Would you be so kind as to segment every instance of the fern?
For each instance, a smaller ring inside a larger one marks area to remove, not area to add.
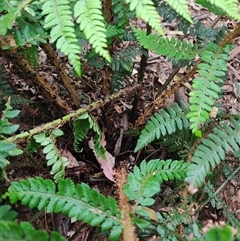
[[[133,172],[128,175],[127,184],[124,185],[124,191],[130,200],[134,200],[138,205],[145,206],[149,206],[153,205],[155,201],[152,197],[157,193],[160,192],[160,184],[164,181],[175,180],[173,179],[183,180],[186,175],[186,171],[189,164],[183,161],[167,160],[162,160],[156,159],[148,162],[145,161],[141,162],[140,167],[134,166]]]
[[[0,221],[12,221],[17,217],[17,213],[14,211],[12,211],[10,206],[8,205],[4,205],[0,206]]]
[[[8,29],[10,30],[15,22],[17,18],[21,16],[21,12],[31,1],[32,0],[27,0],[25,1],[20,1],[22,2],[14,1],[8,2],[8,4],[5,3],[5,1],[1,1],[0,3],[0,7],[1,11],[6,11],[6,14],[0,16],[0,27],[1,25],[0,31],[0,35],[4,35],[6,34]]]
[[[57,186],[49,179],[45,180],[39,177],[35,178],[30,178],[27,180],[21,180],[17,182],[12,182],[10,187],[8,189],[7,193],[5,193],[4,198],[9,197],[12,204],[20,200],[23,205],[27,205],[31,208],[37,208],[41,210],[45,209],[47,213],[53,212],[57,213],[61,212],[71,218],[75,216],[77,220],[87,222],[92,226],[100,225],[103,232],[104,231],[111,229],[109,240],[117,240],[120,235],[121,235],[122,227],[120,220],[120,213],[116,201],[111,197],[106,197],[95,190],[90,188],[87,184],[82,183],[75,186],[71,180],[67,179],[61,179]]]
[[[213,168],[217,165],[223,160],[224,160],[227,152],[239,151],[240,147],[240,114],[237,121],[231,118],[232,127],[225,124],[223,124],[219,127],[214,128],[213,133],[210,133],[207,138],[205,138],[195,151],[191,160],[191,163],[187,171],[187,176],[185,180],[191,183],[196,187],[201,186],[205,178]]]
[[[18,149],[14,143],[9,143],[5,141],[4,142],[4,137],[1,135],[10,135],[16,132],[19,127],[19,125],[15,124],[11,124],[8,119],[11,119],[17,117],[20,111],[18,110],[12,110],[12,108],[10,104],[10,98],[9,96],[6,106],[5,110],[3,112],[2,116],[0,120],[0,133],[1,137],[0,142],[0,181],[2,178],[7,179],[7,175],[4,169],[6,166],[10,164],[10,163],[6,158],[9,156],[16,156],[21,154],[23,150]]]
[[[193,81],[193,89],[190,93],[190,111],[187,116],[187,117],[191,123],[190,127],[197,136],[201,136],[201,133],[198,129],[200,124],[204,123],[205,121],[209,119],[209,115],[216,99],[218,99],[218,94],[220,93],[221,89],[219,85],[223,83],[223,79],[226,75],[227,67],[228,55],[231,49],[229,45],[222,48],[220,48],[216,45],[212,43],[209,43],[204,51],[200,53],[201,59],[205,62],[198,64],[199,77],[196,77]]]
[[[45,241],[49,240],[54,241],[66,241],[67,239],[63,237],[58,233],[57,232],[53,232],[49,235],[46,231],[40,230],[35,230],[33,226],[30,223],[26,222],[21,222],[19,225],[17,222],[11,221],[1,221],[0,219],[1,240],[24,240]]]
[[[84,33],[86,37],[92,45],[96,52],[98,53],[102,56],[109,62],[111,62],[110,56],[107,50],[106,49],[107,46],[106,29],[104,22],[104,20],[101,9],[101,1],[97,0],[85,0],[81,1],[77,1],[77,2],[74,7],[74,17],[77,18],[77,19],[78,24],[79,22],[80,28]]]
[[[187,105],[183,102],[181,102],[181,106],[183,109],[183,111],[180,107],[176,102],[173,107],[169,107],[169,105],[165,110],[161,109],[159,115],[158,113],[154,114],[151,118],[147,123],[145,127],[142,131],[139,138],[136,146],[134,152],[136,152],[150,143],[156,139],[158,139],[163,136],[174,133],[177,129],[181,130],[189,127],[189,124],[186,115],[188,113],[188,109]]]
[[[65,157],[61,157],[58,150],[55,145],[55,141],[56,137],[63,135],[62,131],[58,129],[56,129],[52,131],[48,137],[45,132],[35,135],[33,137],[38,144],[39,142],[41,146],[44,146],[43,152],[46,156],[47,164],[47,166],[52,166],[52,168],[50,174],[54,175],[54,179],[57,181],[64,177],[64,170],[65,168],[68,164],[68,159]]]
[[[56,42],[57,48],[63,53],[68,56],[70,62],[73,66],[78,75],[80,75],[80,58],[79,54],[81,53],[81,49],[79,44],[77,40],[74,28],[74,25],[72,21],[72,17],[71,8],[68,1],[64,0],[41,0],[42,4],[42,15],[46,15],[45,20],[44,28],[51,28],[50,36],[52,42]]]
[[[101,157],[102,159],[106,160],[105,152],[106,152],[105,148],[104,147],[101,143],[102,137],[101,131],[99,127],[95,121],[88,113],[84,113],[84,114],[80,116],[75,120],[73,124],[74,128],[73,127],[74,141],[74,147],[75,151],[80,152],[82,151],[78,146],[81,141],[86,137],[88,133],[91,129],[93,130],[95,134],[94,139],[94,152],[95,150],[97,156]]]
[[[186,59],[190,60],[194,58],[196,55],[198,51],[197,45],[192,46],[191,44],[186,42],[187,41],[181,41],[175,38],[167,39],[169,38],[161,37],[161,38],[156,34],[151,34],[147,35],[146,31],[141,30],[137,30],[134,26],[132,29],[135,34],[135,35],[141,46],[152,51],[155,51],[157,55],[158,54],[172,58],[177,61],[181,59]]]
[[[239,12],[238,7],[238,1],[236,0],[227,1],[221,0],[196,0],[196,3],[200,4],[204,7],[209,9],[210,11],[216,13],[214,14],[220,15],[224,13],[228,14],[231,18],[240,20]]]
[[[167,0],[168,4],[178,13],[191,23],[192,23],[192,18],[191,20],[190,12],[188,8],[187,0]]]
[[[153,3],[151,0],[125,0],[126,3],[130,4],[129,9],[130,7],[130,11],[136,10],[136,16],[144,20],[145,21],[153,28],[159,33],[162,35],[164,35],[164,33],[161,26],[161,22],[159,16]]]

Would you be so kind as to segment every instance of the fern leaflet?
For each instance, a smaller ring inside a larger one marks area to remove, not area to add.
[[[151,34],[147,35],[146,31],[142,30],[139,30],[134,27],[132,27],[132,29],[135,34],[135,35],[141,46],[152,51],[155,51],[157,55],[158,54],[172,58],[176,60],[177,61],[181,59],[186,59],[190,60],[194,58],[196,56],[197,52],[197,45],[192,46],[191,44],[186,42],[187,41],[181,41],[175,38],[167,39],[169,38],[161,37],[161,38],[156,34]]]
[[[201,136],[201,133],[198,129],[200,124],[204,123],[205,121],[209,119],[209,114],[211,111],[215,100],[218,99],[218,93],[220,93],[221,89],[219,85],[223,83],[223,78],[225,77],[227,69],[228,54],[230,51],[230,44],[220,49],[216,44],[210,43],[206,47],[206,49],[200,55],[203,62],[198,65],[199,77],[196,77],[193,81],[193,89],[190,93],[190,111],[187,116],[187,117],[191,123],[190,127],[197,136]]]
[[[116,201],[111,197],[106,197],[95,190],[90,188],[87,184],[83,183],[75,185],[70,179],[61,179],[57,186],[49,179],[45,180],[39,177],[35,178],[30,178],[27,180],[21,180],[17,182],[12,182],[6,194],[5,192],[4,198],[9,197],[11,202],[14,203],[20,200],[23,205],[27,205],[31,208],[37,208],[41,210],[45,209],[47,213],[53,212],[57,213],[61,212],[71,218],[74,217],[78,220],[88,223],[92,226],[100,225],[103,231],[111,229],[109,240],[117,240],[116,236],[120,237],[122,230],[122,225],[120,221],[120,213]],[[115,233],[117,229],[119,233]]]
[[[162,136],[176,132],[177,128],[180,130],[184,129],[189,127],[189,125],[186,115],[188,113],[188,109],[187,105],[183,102],[181,102],[181,106],[183,109],[183,111],[180,107],[176,102],[173,107],[168,106],[165,110],[161,109],[159,115],[158,113],[154,114],[148,122],[144,129],[142,131],[139,138],[136,146],[134,152],[136,152],[150,143],[155,140],[160,138]]]
[[[223,124],[219,127],[214,129],[213,133],[209,134],[207,138],[203,140],[201,144],[199,145],[192,158],[191,163],[187,171],[187,176],[185,180],[191,183],[196,187],[198,187],[203,183],[205,178],[212,169],[223,160],[224,160],[227,152],[239,151],[240,147],[240,114],[237,121],[231,118],[231,126],[227,126],[226,124]]]
[[[190,12],[188,8],[187,0],[167,0],[168,4],[178,13],[191,23],[192,23],[192,18],[191,20]]]
[[[1,240],[27,240],[44,241],[48,240],[55,241],[66,241],[67,239],[62,236],[58,233],[54,231],[50,234],[49,234],[44,230],[36,230],[30,223],[26,222],[22,222],[18,224],[17,222],[11,221],[4,221],[0,220]]]
[[[65,0],[55,1],[57,0],[41,0],[42,4],[42,15],[46,15],[45,20],[44,28],[51,28],[50,36],[52,42],[56,42],[56,47],[63,53],[68,56],[70,62],[79,76],[81,72],[80,69],[80,58],[79,54],[81,53],[81,49],[76,36],[74,28],[74,25],[72,21],[72,15],[71,8],[69,4],[69,1]]]
[[[174,179],[183,180],[186,175],[186,171],[189,164],[183,161],[169,160],[162,160],[156,159],[148,162],[145,161],[141,162],[140,168],[135,165],[133,172],[128,175],[128,183],[124,187],[124,191],[130,200],[135,200],[136,203],[142,206],[149,206],[154,204],[154,198],[150,198],[160,191],[160,185],[163,181],[174,180]]]
[[[130,11],[136,10],[136,16],[144,20],[145,21],[153,28],[159,33],[162,35],[165,35],[161,26],[161,22],[159,16],[153,3],[151,0],[125,0],[126,3],[130,4]]]
[[[229,15],[231,17],[234,19],[236,19],[240,20],[238,5],[238,1],[236,0],[227,1],[221,0],[197,0],[196,2],[204,7],[208,8],[211,11],[219,15],[223,13],[221,12],[223,11]],[[222,11],[220,11],[221,9]]]
[[[57,181],[64,177],[65,171],[64,173],[65,168],[68,164],[68,159],[65,157],[60,156],[59,151],[56,147],[55,145],[55,141],[56,137],[63,135],[62,131],[58,129],[56,129],[52,131],[48,137],[45,132],[38,134],[33,136],[36,142],[41,144],[39,145],[44,146],[43,152],[46,156],[47,164],[47,166],[52,166],[52,168],[50,174],[54,175],[54,179]]]
[[[74,7],[74,17],[77,18],[77,22],[80,24],[80,28],[84,33],[86,37],[97,53],[98,53],[102,56],[109,62],[111,62],[110,56],[108,51],[106,50],[107,44],[106,31],[106,27],[104,23],[104,20],[101,9],[101,1],[99,0],[83,0],[81,1],[77,1],[77,2]]]

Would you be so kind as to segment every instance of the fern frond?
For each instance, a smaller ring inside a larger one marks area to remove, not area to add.
[[[197,135],[201,135],[201,133],[198,129],[200,124],[204,123],[205,121],[209,119],[209,114],[211,111],[215,101],[218,99],[218,95],[222,89],[219,84],[223,84],[223,79],[226,75],[227,67],[228,55],[230,51],[230,45],[220,48],[216,45],[212,43],[209,43],[204,51],[200,53],[201,59],[205,62],[198,64],[198,71],[200,76],[195,78],[192,85],[193,89],[190,93],[190,111],[187,115],[187,117],[191,123],[190,129]]]
[[[47,166],[52,166],[50,174],[54,175],[54,179],[57,181],[64,177],[65,171],[64,173],[65,168],[68,164],[68,159],[65,157],[60,156],[59,152],[55,145],[55,141],[56,137],[63,135],[62,131],[58,129],[56,129],[51,132],[49,136],[47,136],[45,132],[35,135],[33,137],[38,144],[39,142],[41,146],[44,146],[43,152],[46,156],[47,164]]]
[[[135,35],[141,46],[152,51],[155,51],[157,55],[158,54],[172,58],[176,60],[177,61],[181,59],[186,59],[190,60],[194,58],[196,55],[198,51],[197,45],[192,46],[191,44],[186,42],[187,41],[181,41],[175,38],[173,38],[169,39],[164,37],[160,37],[156,34],[151,34],[147,35],[146,31],[142,30],[139,30],[134,27],[132,27],[132,29],[135,34]]]
[[[81,71],[80,70],[80,58],[79,54],[82,52],[75,33],[74,24],[72,21],[72,14],[70,5],[68,0],[41,0],[42,4],[42,15],[46,15],[45,20],[44,28],[51,28],[50,36],[52,42],[56,42],[56,47],[63,53],[68,56],[70,62],[73,66],[77,74],[80,75]]]
[[[122,227],[120,220],[121,216],[116,201],[111,197],[106,197],[95,190],[90,188],[87,184],[83,183],[75,185],[70,179],[61,179],[57,186],[49,179],[45,180],[39,177],[35,178],[30,178],[27,180],[20,180],[17,182],[12,182],[4,196],[9,198],[12,204],[20,200],[23,205],[27,205],[31,208],[37,208],[41,210],[45,209],[47,213],[55,212],[56,213],[62,213],[71,218],[75,216],[77,220],[86,222],[93,226],[100,225],[103,231],[112,229],[109,240],[113,240],[113,237],[121,235]],[[116,230],[118,230],[117,235],[115,234]]]
[[[183,111],[177,103],[174,103],[173,107],[168,106],[164,111],[164,109],[160,110],[160,114],[157,113],[153,115],[146,125],[142,131],[140,135],[136,146],[134,152],[136,152],[142,148],[146,146],[153,141],[165,135],[174,133],[177,129],[181,130],[189,127],[189,123],[186,117],[187,112],[188,114],[188,109],[187,105],[183,102],[181,102],[181,106],[183,109]]]
[[[73,124],[74,128],[73,127],[74,141],[74,147],[75,151],[80,152],[83,150],[80,150],[78,146],[82,140],[86,137],[90,129],[91,130],[92,129],[93,130],[95,134],[94,139],[94,149],[97,155],[98,156],[105,160],[106,160],[106,158],[105,154],[106,150],[105,149],[101,143],[102,137],[101,131],[98,125],[94,119],[87,113],[84,113],[84,114],[80,116],[75,120]]]
[[[168,4],[178,13],[191,23],[193,22],[191,18],[189,8],[188,10],[188,5],[187,0],[167,0]]]
[[[83,31],[86,37],[90,43],[97,53],[104,57],[108,62],[111,62],[110,56],[108,51],[106,50],[107,46],[106,29],[104,22],[104,20],[101,9],[101,1],[99,0],[83,0],[81,1],[77,1],[77,2],[74,7],[74,17],[77,18],[77,23],[79,23],[79,28],[80,26],[81,31]]]
[[[4,205],[0,206],[0,221],[12,221],[17,217],[17,213],[14,211],[12,211],[10,206],[8,205]]]
[[[9,0],[7,4],[3,0],[1,4],[0,2],[1,11],[6,11],[7,13],[3,15],[0,16],[0,35],[6,35],[8,29],[10,30],[15,22],[16,22],[16,19],[21,16],[21,11],[28,5],[33,1],[29,0],[25,0],[23,1],[13,1],[9,2]]]
[[[0,220],[1,240],[27,240],[44,241],[48,240],[55,241],[67,241],[67,239],[58,233],[54,231],[50,234],[49,234],[44,230],[36,230],[30,223],[26,222],[21,222],[19,225],[17,222],[9,221],[4,221]]]
[[[128,175],[127,184],[124,185],[124,191],[130,200],[135,200],[136,203],[142,206],[149,206],[154,204],[154,198],[150,198],[160,191],[160,185],[163,181],[174,180],[174,179],[183,180],[186,175],[186,171],[189,164],[183,161],[169,160],[162,160],[157,159],[147,162],[145,161],[141,162],[140,168],[135,165],[133,172]]]
[[[191,163],[187,171],[187,176],[185,180],[191,183],[196,187],[199,187],[203,183],[205,178],[210,171],[223,160],[224,160],[227,152],[239,151],[240,147],[240,114],[237,121],[231,118],[231,125],[233,126],[228,126],[224,124],[217,128],[214,128],[213,133],[209,134],[207,138],[205,138],[195,151],[191,160]]]
[[[164,36],[164,32],[161,26],[161,23],[160,18],[157,12],[153,2],[150,0],[125,0],[126,3],[130,4],[129,9],[130,7],[130,11],[136,11],[136,15],[137,17],[142,19],[146,22],[159,33]]]
[[[200,4],[204,7],[209,9],[209,11],[213,12],[218,15],[221,15],[223,12],[230,16],[231,18],[240,20],[240,17],[238,7],[238,1],[236,0],[227,1],[221,0],[196,0],[196,3]]]

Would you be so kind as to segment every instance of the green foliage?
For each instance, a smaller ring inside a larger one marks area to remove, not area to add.
[[[155,201],[151,197],[156,194],[160,192],[160,184],[164,181],[175,180],[173,179],[182,180],[185,178],[188,165],[189,164],[183,161],[167,160],[162,160],[157,159],[147,162],[142,160],[140,167],[134,166],[133,172],[129,174],[127,179],[128,183],[124,186],[124,190],[129,199],[134,201],[142,206],[149,206],[153,205]]]
[[[209,119],[209,114],[213,107],[215,100],[217,100],[219,96],[218,95],[221,90],[221,86],[226,75],[227,67],[228,55],[231,49],[229,45],[222,48],[219,48],[216,44],[209,43],[204,51],[200,53],[202,61],[198,66],[199,77],[196,77],[193,81],[193,89],[190,93],[190,111],[187,116],[192,125],[190,127],[195,135],[201,135],[201,132],[199,130],[199,125],[205,122]]]
[[[0,206],[0,221],[12,221],[17,217],[17,213],[14,211],[12,211],[10,206],[8,205],[4,205]]]
[[[52,166],[50,174],[54,175],[54,179],[57,181],[64,177],[65,171],[64,173],[65,168],[68,164],[68,160],[66,157],[62,157],[59,152],[55,145],[55,141],[56,137],[63,135],[62,131],[58,129],[55,129],[50,132],[49,136],[44,132],[33,136],[33,137],[37,143],[39,143],[43,148],[44,146],[43,152],[46,156],[47,164],[47,166]]]
[[[49,179],[45,180],[39,177],[35,178],[30,178],[27,180],[21,180],[17,182],[12,182],[4,196],[9,198],[12,204],[20,200],[23,205],[27,205],[31,208],[37,208],[41,210],[45,209],[47,213],[53,212],[57,213],[61,212],[71,218],[75,216],[77,220],[86,222],[92,226],[96,226],[100,225],[103,231],[112,229],[109,235],[109,240],[117,240],[120,235],[122,230],[122,226],[120,222],[120,213],[116,201],[111,197],[106,197],[95,190],[90,188],[87,184],[83,183],[75,185],[70,179],[61,179],[57,186]]]
[[[153,3],[151,0],[125,0],[126,3],[130,4],[129,8],[131,12],[132,11],[134,10],[136,11],[136,15],[137,17],[142,19],[145,21],[153,28],[159,33],[163,35],[164,33],[161,27],[161,22],[159,18],[159,16]]]
[[[37,230],[28,222],[21,222],[19,225],[17,222],[11,221],[4,221],[0,220],[1,237],[3,241],[4,240],[8,241],[15,240],[26,240],[45,241],[49,241],[47,240],[56,241],[66,241],[67,239],[63,237],[58,233],[57,232],[53,232],[50,234],[43,230]]]
[[[195,57],[198,52],[198,50],[197,45],[192,46],[191,44],[186,42],[187,41],[181,41],[175,38],[160,37],[156,34],[151,34],[147,35],[146,31],[142,30],[138,30],[134,27],[132,27],[134,33],[141,46],[152,51],[155,51],[156,53],[157,54],[165,56],[176,61],[178,61],[182,59],[191,60]]]
[[[18,110],[12,110],[12,108],[10,104],[10,96],[6,104],[6,107],[2,114],[2,116],[0,120],[0,167],[0,179],[4,178],[5,180],[7,177],[6,173],[4,169],[7,165],[11,164],[10,163],[6,158],[9,156],[16,156],[21,154],[22,152],[21,150],[17,148],[15,144],[4,141],[4,136],[9,135],[10,135],[16,132],[19,127],[19,125],[10,123],[9,120],[10,119],[17,117],[20,111]]]
[[[75,34],[74,25],[72,21],[72,17],[71,8],[68,1],[41,0],[42,4],[42,15],[46,15],[45,18],[44,28],[46,29],[51,28],[50,36],[52,43],[56,41],[56,45],[59,50],[69,57],[70,62],[73,66],[76,72],[80,75],[80,58],[79,54],[81,53],[81,49],[79,45]],[[79,9],[75,9],[76,12]]]
[[[223,14],[223,12],[230,16],[231,18],[240,20],[240,18],[238,8],[238,1],[236,0],[227,1],[221,0],[196,0],[196,3],[200,4],[204,7],[209,9],[210,11],[215,13],[215,14],[219,15]]]
[[[205,241],[232,241],[234,240],[233,235],[231,228],[232,227],[226,226],[225,226],[221,228],[215,227],[213,228],[208,231],[203,239]]]
[[[208,135],[201,143],[197,148],[192,157],[190,166],[188,167],[186,181],[191,182],[195,187],[199,187],[203,183],[205,178],[213,168],[217,166],[221,161],[225,160],[226,153],[237,151],[239,151],[240,147],[240,124],[239,126],[240,118],[239,114],[237,120],[231,119],[231,126],[224,123],[219,126],[214,128],[213,132]]]
[[[142,130],[136,146],[134,152],[136,152],[144,147],[148,144],[157,139],[161,139],[159,138],[165,135],[175,133],[177,129],[180,130],[185,129],[189,127],[189,123],[186,117],[187,112],[188,114],[188,109],[187,105],[183,102],[181,102],[181,104],[182,110],[180,107],[176,102],[173,107],[168,106],[166,109],[167,110],[161,109],[159,114],[157,113],[153,115],[147,123],[144,129]]]
[[[102,139],[102,136],[101,131],[98,125],[94,119],[92,118],[90,114],[86,113],[84,113],[84,114],[80,116],[75,120],[73,124],[74,128],[73,127],[74,141],[74,147],[75,151],[80,152],[82,151],[79,147],[80,142],[85,138],[91,129],[93,130],[95,134],[94,139],[94,147],[93,147],[96,154],[98,156],[105,160],[106,160],[105,152],[106,152],[105,148],[104,147],[101,143]]]
[[[188,8],[188,5],[187,0],[179,0],[177,1],[171,0],[166,1],[168,2],[168,3],[173,9],[187,20],[192,23],[192,18],[191,20],[190,12]]]

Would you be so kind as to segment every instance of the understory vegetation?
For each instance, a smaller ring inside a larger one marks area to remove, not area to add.
[[[152,0],[25,0],[21,1],[3,0],[0,4],[0,87],[0,180],[1,184],[0,211],[0,237],[4,240],[132,240],[198,240],[211,241],[240,240],[240,214],[233,213],[240,207],[240,190],[233,198],[236,208],[226,199],[224,188],[234,181],[240,186],[240,110],[227,109],[224,105],[223,87],[228,83],[229,61],[236,48],[236,40],[240,35],[239,1],[195,0],[194,6],[216,17],[208,25],[191,15],[192,1],[182,0],[174,1]],[[148,69],[150,57],[171,65],[171,71],[163,82],[158,75],[164,68],[159,68],[152,79]],[[201,217],[205,209],[213,216],[210,210],[214,210],[215,220],[207,230]],[[233,84],[237,103],[240,97],[240,83],[234,79]],[[229,20],[235,23],[231,30],[223,23]],[[56,220],[59,215],[67,222],[58,225]],[[173,31],[166,28],[171,23],[176,27]],[[89,235],[84,238],[81,229]],[[171,104],[166,101],[175,96]],[[175,97],[182,93],[185,97]]]

